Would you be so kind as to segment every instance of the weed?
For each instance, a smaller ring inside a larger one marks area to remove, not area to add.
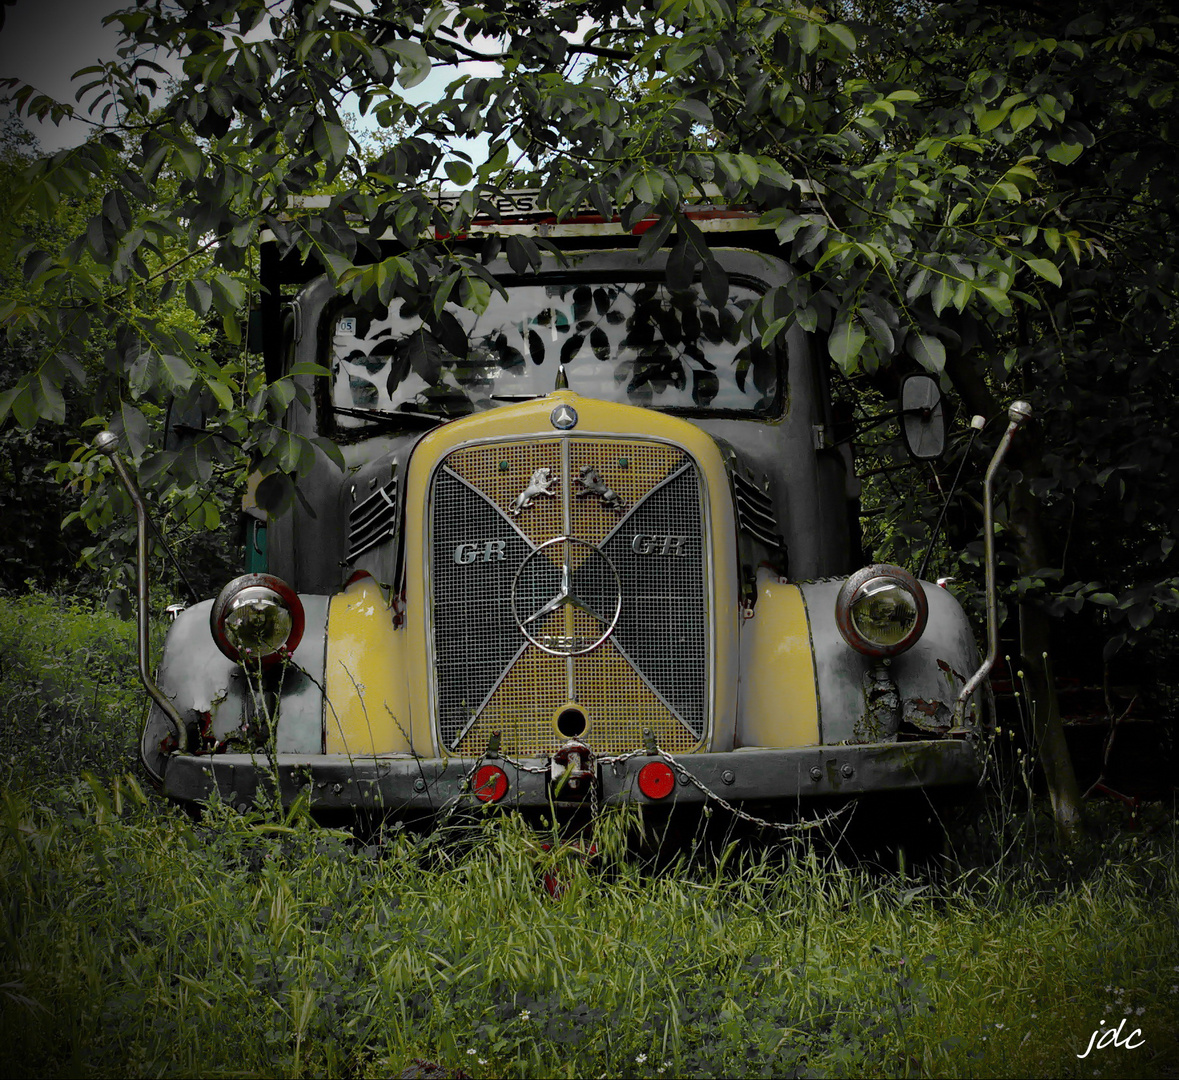
[[[128,773],[134,739],[125,733],[127,681],[112,670],[101,679],[93,717],[70,694],[95,694],[94,683],[58,677],[85,656],[89,679],[129,641],[84,610],[57,609],[45,598],[18,602],[26,641],[41,643],[16,661],[3,648],[6,731],[25,723],[20,711],[48,677],[61,697],[40,704],[92,728],[98,747],[54,764],[45,741],[27,740],[37,766],[12,765],[0,805],[0,1066],[5,1075],[298,1075],[389,1076],[421,1058],[474,1077],[660,1076],[1142,1076],[1175,1068],[1179,1017],[1179,919],[1174,814],[1155,806],[1131,835],[1110,818],[1081,859],[1048,858],[1050,825],[1034,806],[1006,828],[1000,860],[972,861],[960,847],[957,866],[924,880],[847,867],[803,840],[784,850],[722,844],[713,858],[635,859],[637,814],[605,814],[594,835],[597,853],[510,816],[451,819],[442,838],[389,829],[377,844],[313,825],[304,811],[244,815],[214,802],[196,822],[144,791]],[[1137,1048],[1105,1046],[1080,1059],[1093,1034],[1123,1021]],[[13,633],[12,603],[3,602],[0,632]],[[75,653],[53,645],[71,634]]]

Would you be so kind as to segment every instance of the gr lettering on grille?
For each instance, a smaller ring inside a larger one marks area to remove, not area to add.
[[[689,553],[686,549],[688,538],[684,536],[677,536],[666,534],[646,534],[636,533],[632,539],[631,544],[632,550],[635,554],[678,557],[687,557]]]
[[[503,561],[505,557],[506,541],[499,539],[491,539],[475,541],[462,542],[455,547],[452,560],[459,565],[468,565],[478,561],[489,563],[493,561]]]

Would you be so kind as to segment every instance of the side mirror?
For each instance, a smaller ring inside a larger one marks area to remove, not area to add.
[[[901,434],[907,450],[914,459],[921,461],[936,460],[944,454],[946,441],[946,430],[942,396],[937,381],[931,376],[924,374],[912,374],[904,378],[901,383],[899,406]]]

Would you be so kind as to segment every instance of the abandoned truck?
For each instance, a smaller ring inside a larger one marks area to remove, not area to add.
[[[691,212],[729,278],[727,302],[714,307],[699,283],[677,291],[668,284],[664,255],[639,263],[635,236],[592,214],[558,222],[520,192],[481,231],[543,236],[562,253],[523,275],[502,259],[492,264],[501,286],[481,312],[448,306],[468,338],[460,356],[395,305],[375,312],[350,304],[321,275],[303,286],[267,347],[271,376],[308,360],[331,373],[303,376],[313,407],[290,406],[289,430],[336,441],[347,469],[321,458],[292,510],[270,521],[256,508],[246,574],[174,618],[154,680],[141,648],[141,672],[153,698],[140,741],[144,765],[173,800],[251,806],[265,790],[289,803],[305,792],[313,809],[428,816],[465,803],[518,808],[694,804],[717,796],[732,806],[785,814],[808,799],[970,787],[978,780],[983,678],[972,629],[953,595],[893,565],[852,566],[858,524],[850,453],[834,443],[826,364],[796,325],[771,346],[745,340],[737,328],[744,308],[791,273],[754,214],[703,206]],[[898,418],[916,455],[937,454],[945,437],[935,381],[917,375],[904,384]],[[280,259],[264,249],[264,266],[279,279]]]

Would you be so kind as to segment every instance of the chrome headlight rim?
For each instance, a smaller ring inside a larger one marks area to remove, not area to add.
[[[210,613],[210,628],[212,636],[220,651],[227,657],[237,663],[267,666],[289,656],[297,647],[303,635],[305,624],[305,615],[302,603],[297,594],[285,581],[271,574],[252,573],[239,576],[225,585],[215,601]],[[243,650],[233,641],[227,621],[235,609],[235,600],[240,605],[244,602],[270,603],[282,606],[290,620],[290,627],[283,641],[262,651]]]
[[[912,574],[900,567],[890,564],[873,564],[859,570],[845,581],[836,598],[835,611],[836,624],[845,641],[856,651],[873,658],[889,658],[900,655],[912,647],[922,636],[928,621],[928,602],[923,586]],[[912,600],[914,617],[912,627],[900,638],[892,643],[870,638],[857,624],[854,606],[874,592],[884,588],[899,588]]]

